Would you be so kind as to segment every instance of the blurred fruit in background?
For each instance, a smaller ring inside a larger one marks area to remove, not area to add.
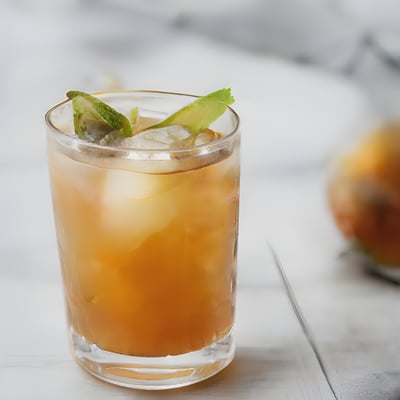
[[[353,148],[337,160],[331,172],[328,187],[328,194],[329,202],[336,224],[343,234],[354,243],[355,247],[370,259],[379,271],[396,279],[400,279],[400,120],[382,126],[361,139]]]

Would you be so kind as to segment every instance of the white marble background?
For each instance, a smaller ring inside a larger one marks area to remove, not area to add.
[[[333,262],[343,243],[329,218],[324,199],[325,168],[338,147],[350,137],[365,131],[368,124],[386,114],[398,113],[400,101],[400,2],[393,0],[228,0],[192,2],[180,0],[0,0],[0,181],[1,185],[0,208],[0,395],[1,400],[72,398],[133,398],[129,393],[113,391],[79,374],[66,354],[59,275],[45,157],[44,113],[52,104],[62,100],[67,89],[101,90],[117,86],[203,93],[230,85],[237,99],[236,107],[242,118],[243,144],[243,172],[241,244],[243,253],[240,284],[251,289],[258,284],[264,267],[250,247],[270,239],[276,245],[288,267],[289,275],[332,370],[333,381],[341,399],[396,399],[399,365],[391,356],[398,348],[395,318],[381,312],[383,303],[393,313],[397,310],[398,292],[392,288],[385,288],[386,298],[381,285],[352,274],[349,281]],[[259,400],[268,392],[273,399],[332,399],[325,381],[303,340],[295,363],[284,351],[272,350],[288,362],[287,371],[272,369],[245,382],[246,395]],[[293,318],[284,304],[272,311],[277,330],[267,336],[274,342],[287,326],[293,326]],[[251,291],[244,293],[241,340],[248,344],[254,339],[251,327],[258,322],[246,314],[246,306],[252,304]],[[261,294],[268,301],[285,304],[275,271],[266,280],[269,289]],[[378,332],[373,320],[374,316],[386,326],[376,347],[368,346],[376,339],[361,332]],[[228,386],[219,386],[221,398],[234,398],[238,386],[228,379]],[[194,391],[191,398],[214,398],[212,389],[208,392]],[[347,348],[343,348],[337,337],[346,338]],[[365,320],[359,310],[366,309],[370,315]],[[325,310],[331,310],[329,322],[324,320]],[[300,336],[294,327],[288,336]],[[342,298],[343,303],[332,300],[334,296]]]
[[[158,1],[120,0],[65,0],[53,1],[3,0],[0,5],[0,48],[2,56],[0,65],[2,134],[10,145],[0,151],[3,164],[21,156],[26,161],[37,157],[43,146],[43,135],[34,139],[31,132],[40,132],[39,122],[46,107],[62,98],[65,90],[74,86],[90,90],[105,88],[118,81],[124,87],[143,87],[203,92],[225,85],[232,85],[239,101],[269,104],[270,108],[283,104],[282,108],[322,107],[326,113],[335,113],[365,106],[347,84],[340,84],[334,76],[326,79],[327,74],[312,69],[311,64],[341,75],[361,85],[353,91],[364,91],[376,111],[397,112],[400,84],[398,66],[400,58],[400,6],[396,0],[268,0],[247,0],[190,2],[179,0]],[[339,137],[350,117],[332,118],[338,122],[339,127],[325,127],[326,144],[320,145],[319,125],[310,126],[309,110],[299,110],[304,118],[293,120],[293,126],[306,132],[303,141],[312,163],[326,157],[338,130]],[[291,138],[272,125],[269,133],[274,136],[273,145],[285,152],[279,160],[285,164],[301,156],[293,153],[286,144]],[[283,64],[278,57],[299,61],[307,67],[298,68]],[[276,164],[276,152],[274,146],[265,158]],[[269,83],[272,73],[270,67],[283,76]],[[249,103],[245,107],[257,114],[257,107]],[[280,125],[290,123],[276,113]],[[314,116],[324,118],[319,109],[315,109]],[[292,76],[302,75],[286,82],[286,76]],[[16,129],[16,118],[19,135],[9,134]],[[338,100],[343,90],[344,102]],[[295,80],[301,87],[291,86]],[[291,132],[292,127],[280,128]],[[330,87],[334,93],[330,99]],[[252,115],[250,121],[258,120]]]
[[[163,1],[83,0],[53,1],[3,0],[0,4],[1,83],[0,100],[1,137],[4,145],[0,147],[0,161],[3,186],[1,240],[0,246],[3,256],[14,264],[2,266],[12,274],[22,275],[53,274],[53,259],[43,257],[43,251],[52,235],[51,211],[47,186],[43,114],[50,106],[61,100],[68,89],[101,90],[116,86],[203,93],[230,85],[237,99],[236,106],[242,117],[243,133],[243,174],[252,177],[262,177],[266,174],[289,174],[323,167],[344,138],[363,128],[376,114],[376,100],[369,85],[361,86],[333,72],[347,65],[341,52],[354,54],[361,23],[355,27],[328,2],[305,0],[204,2]],[[377,79],[388,79],[386,71],[393,75],[392,83],[398,78],[395,71],[371,54],[373,67],[366,63],[356,64],[361,74],[356,74],[354,80],[373,82]],[[308,61],[300,65],[289,64],[281,56]],[[363,71],[371,67],[371,77],[364,78]],[[314,64],[310,60],[317,61],[327,69]],[[34,269],[26,266],[29,261],[35,265]]]

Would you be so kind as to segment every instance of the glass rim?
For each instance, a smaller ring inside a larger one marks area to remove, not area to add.
[[[236,111],[231,107],[227,105],[227,109],[233,116],[235,121],[233,128],[230,132],[217,139],[210,142],[188,147],[156,148],[146,149],[146,148],[115,146],[106,146],[82,140],[78,136],[69,134],[58,128],[53,123],[51,117],[52,113],[64,105],[73,101],[67,98],[53,106],[45,113],[45,122],[47,126],[53,133],[79,145],[85,148],[101,150],[103,154],[108,151],[113,152],[117,151],[133,153],[163,154],[167,153],[169,154],[178,153],[182,154],[200,150],[206,148],[219,147],[227,142],[239,132],[240,122],[240,118]],[[127,94],[152,94],[169,95],[185,97],[196,99],[202,97],[198,95],[176,92],[153,90],[139,90],[115,90],[95,92],[91,93],[93,96]]]

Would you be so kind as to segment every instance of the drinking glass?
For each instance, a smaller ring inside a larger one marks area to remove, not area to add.
[[[235,355],[232,328],[234,322],[239,189],[239,117],[230,107],[210,128],[222,134],[219,139],[191,147],[149,148],[106,147],[83,141],[74,135],[72,102],[67,100],[50,109],[46,115],[49,170],[59,253],[64,288],[69,334],[73,356],[79,365],[100,379],[126,387],[148,389],[163,389],[184,386],[210,377],[228,365]],[[141,117],[161,120],[197,98],[190,95],[151,91],[128,91],[95,94],[102,100],[125,114],[135,107],[139,107]]]

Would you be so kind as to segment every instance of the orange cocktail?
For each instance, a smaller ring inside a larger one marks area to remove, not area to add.
[[[146,149],[112,148],[77,142],[65,125],[64,132],[48,132],[49,164],[55,217],[69,323],[74,344],[78,340],[105,352],[148,359],[154,357],[177,356],[199,351],[229,338],[234,316],[239,186],[239,142],[237,133],[227,135],[217,140],[190,148]],[[131,93],[135,101],[143,101],[151,108],[151,95],[147,93],[147,98]],[[233,130],[234,114],[229,110],[225,123]],[[54,118],[53,128],[63,129],[56,123],[61,114]],[[112,98],[117,101],[127,93]],[[152,110],[150,117],[156,117]]]

